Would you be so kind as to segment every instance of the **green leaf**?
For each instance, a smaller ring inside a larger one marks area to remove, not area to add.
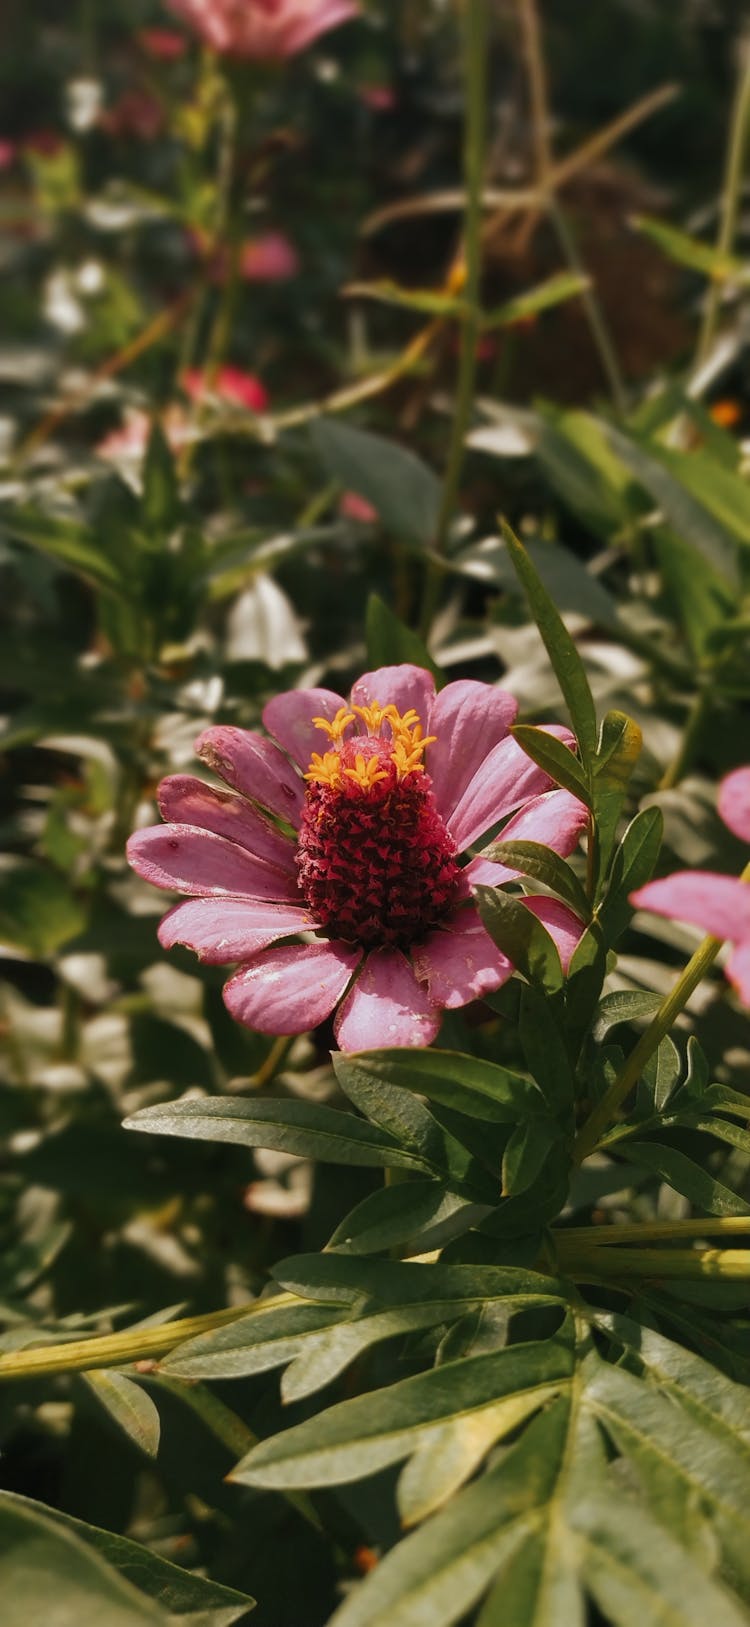
[[[28,1627],[31,1622],[54,1622],[54,1627],[79,1627],[91,1621],[110,1627],[214,1627],[227,1627],[243,1618],[255,1602],[245,1594],[190,1574],[133,1541],[96,1528],[12,1492],[0,1493],[0,1582],[3,1598],[3,1627]]]
[[[348,284],[344,290],[346,296],[355,296],[433,316],[441,316],[465,319],[471,309],[465,302],[454,296],[430,289],[416,289],[404,288],[389,279],[381,279],[375,282],[356,282]]]
[[[432,672],[437,681],[440,677],[439,671],[420,636],[402,623],[377,594],[371,593],[368,598],[366,613],[366,632],[368,660],[373,668],[407,662],[412,663]]]
[[[393,1137],[351,1114],[303,1100],[258,1100],[209,1098],[184,1100],[144,1108],[124,1121],[124,1127],[152,1134],[164,1134],[249,1147],[263,1147],[330,1162],[366,1166],[405,1167],[430,1172],[418,1154],[399,1146]]]
[[[542,283],[496,308],[482,317],[481,326],[484,331],[500,327],[509,326],[535,316],[586,291],[590,286],[590,278],[576,272],[563,271],[554,274]]]
[[[687,640],[694,655],[702,660],[712,641],[728,624],[736,607],[736,594],[714,567],[669,530],[662,527],[653,536],[653,546],[669,595],[675,606]]]
[[[434,1370],[398,1381],[385,1389],[338,1403],[322,1414],[259,1444],[242,1460],[231,1477],[241,1483],[269,1489],[298,1489],[357,1479],[403,1460],[419,1450],[431,1451],[434,1440],[444,1440],[445,1426],[467,1414],[484,1413],[489,1427],[482,1437],[482,1454],[564,1385],[571,1375],[571,1352],[568,1340],[554,1338],[543,1343],[515,1345],[502,1350],[446,1364]]]
[[[676,478],[654,451],[609,425],[607,433],[612,449],[656,502],[669,526],[683,545],[688,544],[716,573],[730,591],[738,585],[737,555],[735,538],[704,504],[696,499],[681,480]]]
[[[596,827],[596,844],[599,875],[602,879],[608,869],[615,842],[617,828],[624,804],[630,779],[642,749],[642,731],[638,725],[622,711],[609,711],[602,722],[593,782],[593,798]]]
[[[608,439],[608,426],[581,410],[562,411],[546,404],[540,411],[536,456],[544,475],[578,522],[586,524],[607,544],[624,529],[630,529],[638,517],[640,505],[634,501],[632,477],[615,455]]]
[[[666,1034],[644,1067],[642,1083],[645,1087],[646,1099],[658,1113],[662,1113],[668,1102],[679,1080],[681,1072],[681,1060],[679,1051],[670,1036]]]
[[[450,1189],[447,1183],[432,1179],[403,1181],[371,1193],[337,1226],[327,1246],[329,1250],[355,1255],[366,1255],[397,1248],[403,1253],[421,1253],[440,1246],[469,1229],[488,1212],[488,1206],[475,1203]]]
[[[698,1164],[681,1151],[661,1142],[633,1140],[629,1139],[616,1142],[618,1155],[650,1169],[706,1213],[718,1215],[737,1215],[750,1214],[750,1204],[737,1193],[710,1175]]]
[[[349,1053],[333,1053],[332,1060],[335,1072],[344,1090],[354,1073],[365,1074],[376,1089],[380,1083],[389,1083],[414,1091],[443,1106],[484,1122],[511,1123],[545,1111],[544,1099],[533,1081],[491,1062],[461,1053],[434,1049],[391,1048],[369,1052]]]
[[[396,443],[332,419],[320,419],[312,426],[311,433],[315,449],[331,475],[374,505],[385,528],[400,537],[428,545],[434,540],[442,489],[437,476],[413,454]]]
[[[528,876],[538,881],[569,903],[582,920],[590,920],[591,909],[585,890],[575,873],[564,859],[542,844],[528,840],[511,840],[507,841],[499,840],[482,850],[481,856],[518,871],[521,875]]]
[[[563,986],[563,975],[558,952],[555,943],[538,918],[517,899],[498,888],[478,886],[473,891],[483,924],[497,946],[531,983],[538,983],[549,992],[554,992]]]
[[[146,528],[158,546],[162,546],[165,539],[177,524],[180,516],[180,502],[174,457],[161,426],[156,419],[151,428],[143,468],[143,486],[142,513]]]
[[[141,1387],[130,1378],[118,1372],[103,1369],[83,1374],[82,1379],[115,1424],[137,1447],[150,1457],[155,1457],[158,1451],[160,1436],[160,1422],[158,1410],[154,1403]]]
[[[88,528],[75,521],[59,519],[27,509],[3,513],[1,525],[7,534],[25,543],[69,568],[103,593],[121,596],[127,586],[116,564],[109,559]]]
[[[238,1378],[292,1363],[282,1383],[285,1400],[298,1399],[329,1383],[369,1349],[384,1341],[460,1320],[469,1312],[499,1304],[509,1311],[560,1303],[565,1294],[561,1284],[538,1273],[503,1267],[427,1266],[360,1259],[333,1253],[284,1261],[275,1270],[275,1277],[293,1292],[304,1291],[304,1305],[262,1300],[249,1316],[184,1344],[162,1364],[165,1371],[186,1378]]]
[[[503,525],[503,532],[510,555],[529,602],[533,617],[537,625],[568,708],[579,745],[583,766],[588,772],[596,751],[596,714],[589,684],[580,655],[555,606],[523,547],[508,526]]]
[[[465,1195],[492,1203],[496,1196],[496,1186],[457,1138],[448,1132],[414,1094],[381,1078],[375,1079],[367,1068],[359,1068],[355,1061],[336,1065],[337,1078],[350,1099],[369,1121],[394,1139],[396,1143],[419,1159],[423,1168],[428,1168],[463,1189]]]
[[[540,728],[529,725],[513,725],[510,732],[528,756],[560,785],[571,792],[588,807],[592,808],[592,794],[587,775],[577,756],[564,743]]]
[[[631,218],[629,224],[645,236],[674,261],[715,281],[731,281],[742,285],[747,283],[750,275],[746,264],[742,260],[696,238],[669,224],[650,216],[638,215]]]
[[[598,1013],[592,1031],[592,1036],[596,1044],[601,1044],[611,1029],[622,1023],[637,1021],[642,1018],[650,1018],[661,1005],[661,996],[646,991],[634,990],[618,990],[604,996],[598,1008]]]
[[[540,1089],[550,1110],[571,1112],[576,1094],[576,1081],[562,1030],[558,1021],[555,1003],[534,987],[522,989],[519,1016],[519,1038],[527,1067]]]
[[[517,1126],[508,1141],[502,1161],[502,1193],[504,1197],[514,1196],[527,1191],[537,1178],[552,1148],[562,1142],[560,1127],[552,1120],[537,1119]]]
[[[28,860],[14,864],[0,875],[0,941],[41,960],[51,957],[67,942],[83,931],[87,918],[86,911],[67,881],[51,867]]]
[[[614,856],[606,893],[598,911],[607,944],[612,945],[619,937],[632,918],[633,908],[629,902],[629,895],[650,880],[660,852],[663,834],[663,816],[660,809],[653,807],[641,810],[630,823]]]

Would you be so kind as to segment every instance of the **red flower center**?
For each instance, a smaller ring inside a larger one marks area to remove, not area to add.
[[[331,935],[371,947],[384,945],[406,947],[444,919],[457,896],[461,873],[454,844],[435,806],[430,780],[421,763],[426,744],[416,713],[399,714],[394,706],[343,709],[330,724],[321,718],[313,720],[329,734],[332,749],[312,758],[297,850],[298,885],[314,917]]]

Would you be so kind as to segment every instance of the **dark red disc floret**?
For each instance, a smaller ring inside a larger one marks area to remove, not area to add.
[[[371,946],[405,947],[445,919],[458,895],[461,874],[454,845],[434,804],[429,775],[418,771],[395,783],[383,797],[381,784],[353,795],[351,781],[345,790],[315,782],[309,783],[301,824],[296,859],[300,889],[315,919],[334,937]]]

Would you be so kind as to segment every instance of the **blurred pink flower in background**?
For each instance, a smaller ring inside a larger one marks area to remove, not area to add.
[[[690,923],[712,936],[729,941],[734,947],[726,963],[726,975],[745,1004],[750,1005],[750,884],[738,878],[714,872],[696,871],[679,872],[646,885],[630,895],[630,903],[667,918]],[[724,778],[719,788],[718,812],[731,832],[743,841],[750,843],[750,766],[737,769]]]
[[[16,159],[18,152],[18,147],[16,142],[8,139],[0,138],[0,171],[6,170],[12,167]]]
[[[199,369],[185,369],[180,378],[181,387],[194,405],[216,398],[254,412],[264,412],[270,403],[268,393],[257,376],[232,366],[220,368],[213,386],[208,389],[203,371]],[[96,446],[97,456],[114,461],[139,459],[145,451],[151,432],[153,419],[142,408],[130,408],[125,411],[124,423],[108,433]],[[172,452],[178,452],[195,436],[195,427],[184,407],[177,402],[169,405],[158,418]]]
[[[178,59],[185,55],[188,45],[185,36],[174,30],[155,28],[143,28],[138,30],[135,37],[138,44],[153,60],[170,61]]]
[[[263,1033],[290,1034],[313,1028],[335,1011],[334,1031],[340,1049],[429,1044],[436,1037],[444,1008],[458,1008],[501,987],[515,969],[486,932],[472,897],[472,886],[514,880],[518,873],[479,855],[462,866],[458,859],[498,821],[512,815],[502,834],[541,842],[565,857],[573,851],[588,818],[584,806],[533,763],[509,733],[518,703],[505,691],[473,680],[451,682],[437,695],[431,673],[407,663],[366,674],[352,688],[350,700],[323,688],[287,692],[269,701],[262,716],[269,737],[228,726],[210,727],[196,743],[197,754],[232,790],[219,790],[189,775],[169,776],[158,789],[164,824],[136,832],[127,844],[130,865],[151,884],[188,895],[163,918],[158,933],[164,948],[184,943],[210,964],[241,963],[223,990],[225,1001],[235,1019]],[[584,925],[566,905],[547,896],[521,899],[551,933],[566,969]],[[547,732],[572,743],[570,731],[552,724]]]
[[[352,491],[344,491],[339,500],[339,512],[342,517],[361,523],[371,524],[377,521],[379,517],[376,509],[367,499]]]
[[[201,402],[214,396],[222,400],[245,408],[256,413],[265,411],[269,403],[268,393],[257,376],[230,365],[219,367],[215,380],[209,385],[204,372],[199,369],[187,369],[180,375],[180,384],[192,402]]]
[[[280,231],[269,231],[254,239],[247,240],[242,247],[240,261],[240,274],[248,282],[265,283],[289,280],[299,274],[300,264],[296,249],[288,237]]]
[[[369,84],[358,87],[358,95],[361,102],[373,112],[382,112],[391,111],[395,108],[397,100],[395,92],[392,87],[386,84]]]
[[[320,35],[358,14],[357,0],[164,0],[171,11],[194,28],[204,43],[219,53],[263,61],[281,60],[305,49]]]

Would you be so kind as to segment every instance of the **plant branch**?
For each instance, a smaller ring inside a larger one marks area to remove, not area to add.
[[[721,202],[721,211],[716,246],[717,254],[724,260],[732,254],[742,190],[743,174],[746,152],[750,138],[750,29],[746,28],[739,41],[739,64],[737,88],[732,113]],[[709,286],[695,358],[696,369],[704,362],[712,346],[719,316],[722,282],[715,279]]]

